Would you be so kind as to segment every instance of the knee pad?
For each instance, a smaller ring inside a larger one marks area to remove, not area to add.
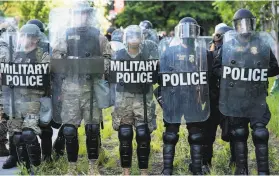
[[[53,134],[53,131],[51,127],[50,126],[46,128],[42,128],[41,131],[42,129],[42,134],[40,136],[41,139],[51,139]]]
[[[22,137],[23,141],[27,144],[31,144],[38,143],[38,140],[36,135],[32,129],[24,129],[22,133]]]
[[[249,135],[249,131],[248,128],[246,128],[241,126],[236,128],[235,128],[231,131],[232,139],[235,141],[247,141]]]
[[[88,124],[86,125],[85,126],[86,138],[86,142],[88,157],[88,159],[98,159],[99,154],[100,142],[101,142],[100,135],[100,126],[96,124]]]
[[[21,137],[22,133],[14,133],[12,140],[12,141],[9,142],[13,142],[15,146],[19,146],[23,141],[22,142]]]
[[[151,138],[149,130],[147,125],[141,125],[136,128],[136,139],[138,146],[137,144],[137,148],[138,164],[140,169],[146,169],[148,168],[148,164],[150,151],[150,144]]]
[[[66,146],[68,161],[71,162],[76,162],[78,157],[78,152],[79,148],[77,136],[77,129],[74,125],[66,124],[63,129],[63,133],[66,140]]]
[[[122,125],[119,127],[119,131],[118,136],[120,141],[132,141],[133,139],[133,129],[131,125]]]
[[[66,141],[70,141],[69,142],[75,139],[77,139],[77,128],[73,125],[65,125],[63,129],[63,133],[66,140]]]
[[[36,135],[32,129],[23,129],[22,136],[22,138],[24,142],[26,145],[26,147],[30,163],[35,166],[36,166],[40,165],[41,161],[41,148]]]
[[[176,145],[176,143],[177,143],[179,139],[179,135],[176,133],[168,132],[164,132],[163,135],[163,140],[164,144],[167,144]]]
[[[199,128],[194,127],[192,128],[191,128],[187,131],[189,131],[188,140],[189,144],[195,144],[202,145],[204,142],[204,136],[203,131]]]
[[[119,149],[121,162],[121,167],[125,168],[129,168],[131,167],[132,157],[132,147],[133,133],[133,129],[131,125],[122,125],[119,127],[118,136],[120,143]]]
[[[269,138],[269,132],[267,128],[266,128],[264,124],[258,123],[256,124],[254,124],[256,125],[252,127],[254,127],[253,130],[252,135],[253,141],[255,144],[262,143],[267,143]]]

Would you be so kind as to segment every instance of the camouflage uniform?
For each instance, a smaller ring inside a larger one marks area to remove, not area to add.
[[[129,168],[131,167],[133,146],[132,144],[134,131],[132,126],[134,126],[136,134],[137,148],[138,166],[141,170],[141,174],[147,174],[150,150],[151,133],[154,129],[154,124],[151,122],[154,117],[154,107],[152,107],[153,101],[153,88],[152,84],[140,85],[142,84],[126,84],[116,83],[115,88],[115,99],[114,112],[112,113],[113,121],[112,121],[114,130],[118,130],[118,136],[120,144],[119,146],[121,165],[123,169],[124,175],[129,174]],[[144,60],[155,60],[159,58],[159,55],[157,46],[153,41],[143,40],[142,36],[143,36],[141,29],[136,25],[132,25],[125,28],[123,42],[126,47],[116,52],[114,59],[117,60],[135,61]],[[135,55],[128,51],[129,47],[131,47],[131,51],[139,52]],[[147,113],[145,115],[145,109]]]
[[[139,93],[121,92],[116,91],[115,98],[115,108],[113,114],[112,112],[113,122],[112,121],[114,130],[118,130],[120,125],[124,124],[137,126],[144,125],[144,111],[143,94]],[[147,116],[148,126],[151,133],[153,131],[155,127],[153,122],[151,122],[154,117],[155,112],[155,108],[154,106],[155,104],[153,100],[153,87],[151,86],[147,92],[146,95],[146,100]],[[145,52],[149,54],[145,55],[150,59],[158,59],[159,55],[158,57],[157,46],[151,41],[145,41],[143,45],[144,46],[141,52]],[[122,54],[126,52],[126,50],[122,49],[115,55],[115,59],[123,57]]]
[[[61,112],[62,124],[73,124],[77,129],[80,125],[83,118],[85,124],[99,124],[102,120],[102,109],[98,108],[98,103],[95,95],[99,93],[94,91],[93,98],[93,119],[90,118],[90,83],[88,80],[82,87],[78,83],[74,82],[72,78],[67,78],[63,80],[61,88],[61,99],[62,103]],[[66,45],[65,40],[60,40],[56,46],[53,51],[53,57],[62,59],[61,55],[66,55]],[[111,50],[110,45],[108,41],[103,35],[99,35],[100,48],[102,55],[111,55]],[[96,90],[96,86],[98,86],[98,81],[101,81],[102,78],[94,78],[94,90]],[[108,61],[105,61],[106,65],[105,67],[108,68]]]
[[[12,140],[15,144],[18,157],[20,162],[24,162],[29,169],[31,164],[32,165],[36,166],[40,165],[41,156],[41,152],[40,145],[36,135],[41,135],[41,130],[39,126],[40,112],[41,103],[39,99],[45,95],[45,90],[22,88],[15,87],[11,88],[7,86],[3,86],[4,106],[4,112],[9,118],[7,125],[8,125],[9,136],[11,136],[10,140]],[[35,48],[28,52],[16,52],[13,57],[14,58],[13,63],[46,63],[50,62],[50,58],[47,52],[43,52],[42,48],[38,48],[38,42]],[[38,40],[40,36],[40,30],[37,26],[32,24],[27,24],[29,25],[24,25],[21,29],[20,34],[23,35],[23,34],[27,36],[26,40],[32,40],[34,39],[28,36],[37,37]],[[12,100],[14,104],[14,114],[10,111],[11,107],[10,101],[12,90],[15,98]],[[9,62],[9,56],[2,61]]]
[[[84,120],[86,137],[86,145],[89,162],[89,171],[91,175],[96,171],[94,163],[98,158],[100,150],[101,141],[100,130],[100,124],[102,120],[102,94],[99,87],[107,82],[103,78],[102,74],[95,76],[79,73],[54,73],[59,85],[53,85],[52,93],[53,92],[61,90],[60,102],[61,100],[61,109],[57,110],[61,112],[61,119],[54,120],[59,123],[63,123],[63,133],[66,140],[66,146],[68,161],[70,165],[68,171],[69,174],[75,174],[75,168],[78,157],[78,151],[79,147],[77,129],[80,125],[82,120]],[[94,57],[105,56],[111,56],[111,49],[108,41],[95,26],[91,24],[94,20],[93,8],[79,1],[79,4],[75,8],[71,9],[73,14],[69,14],[74,18],[78,17],[80,12],[88,15],[85,23],[74,26],[62,25],[63,32],[55,30],[56,25],[53,25],[53,35],[58,36],[51,38],[50,42],[53,49],[52,54],[53,62],[57,59],[64,59],[66,63],[73,57],[82,60],[82,58],[94,59]],[[107,68],[109,62],[105,60],[105,65],[101,66]],[[55,12],[62,13],[54,10],[52,12],[55,19]],[[56,23],[54,19],[50,19],[50,22]],[[61,33],[61,35],[57,35],[57,33]],[[91,99],[93,103],[91,105]]]

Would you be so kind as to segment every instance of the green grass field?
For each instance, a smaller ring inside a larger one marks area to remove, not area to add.
[[[103,111],[104,115],[104,119],[105,129],[101,131],[102,137],[102,152],[99,158],[99,170],[101,174],[110,175],[110,174],[117,175],[121,174],[122,170],[120,166],[118,146],[119,145],[117,132],[112,129],[112,122],[110,113],[110,109],[106,109]],[[268,97],[268,103],[272,114],[272,118],[268,126],[271,133],[269,143],[270,145],[269,150],[271,174],[279,174],[279,160],[278,151],[279,141],[277,136],[279,135],[279,123],[278,106],[279,94]],[[162,134],[164,130],[162,119],[162,112],[160,108],[157,108],[157,122],[158,126],[157,130],[152,133],[151,152],[149,166],[149,174],[156,175],[161,174],[163,161],[162,154]],[[229,148],[229,144],[221,140],[220,135],[220,130],[219,128],[214,146],[214,150],[213,167],[211,171],[211,175],[227,175],[233,174],[233,170],[228,167],[230,155]],[[174,174],[180,175],[191,174],[188,170],[188,165],[190,161],[190,153],[187,138],[187,133],[186,126],[182,125],[180,128],[180,136],[179,141],[176,147],[176,154],[174,164],[175,167]],[[66,156],[57,161],[50,163],[44,163],[38,168],[34,169],[36,175],[55,175],[66,174],[68,166]],[[88,165],[85,142],[85,137],[84,126],[79,127],[79,139],[80,147],[77,174],[82,175],[87,175]],[[257,174],[256,167],[256,160],[253,143],[250,135],[249,140],[249,174]],[[131,172],[136,175],[139,174],[137,163],[136,148],[136,143],[134,139],[133,145],[134,149],[133,162]],[[22,168],[22,174],[26,174],[26,170]],[[270,88],[272,85],[273,79],[271,79]]]

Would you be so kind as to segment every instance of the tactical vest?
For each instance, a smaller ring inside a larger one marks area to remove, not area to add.
[[[95,28],[91,27],[80,27],[78,28],[72,28],[68,29],[66,33],[67,35],[67,52],[68,56],[73,56],[77,57],[84,58],[95,56],[99,56],[101,55],[100,50],[100,44],[99,39],[100,31]]]

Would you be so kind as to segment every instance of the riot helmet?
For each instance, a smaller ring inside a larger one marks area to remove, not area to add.
[[[44,26],[44,25],[40,20],[36,19],[31,19],[33,20],[29,20],[26,24],[33,24],[37,25],[40,29],[41,32],[44,32],[45,31]]]
[[[123,42],[123,36],[124,34],[123,30],[119,29],[117,29],[113,31],[111,35],[111,41],[114,41]]]
[[[196,38],[200,33],[200,27],[195,19],[194,19],[190,17],[185,17],[179,21],[179,23],[175,28],[175,36],[181,39],[190,38]]]
[[[254,31],[255,31],[256,27],[256,18],[249,10],[245,9],[240,9],[234,14],[233,19],[233,26],[236,31],[241,34],[245,34],[250,33]]]
[[[78,1],[75,5],[71,10],[71,23],[72,27],[83,27],[92,26],[90,25],[94,23],[92,22],[95,22],[93,18],[93,8],[91,7],[90,6],[88,2]]]
[[[216,29],[213,37],[213,41],[216,42],[217,42],[222,40],[225,33],[231,30],[233,30],[233,28],[229,26],[221,26],[223,27],[215,28]]]
[[[143,41],[143,36],[141,28],[137,25],[131,25],[124,29],[123,43],[128,51],[130,50],[128,49],[140,49],[141,45]]]
[[[37,48],[38,44],[40,40],[41,35],[40,28],[34,24],[24,24],[26,25],[22,26],[19,32],[18,38],[17,41],[16,51],[19,52],[27,52],[31,51],[36,48]]]
[[[141,21],[139,25],[140,28],[143,29],[152,29],[153,28],[153,24],[149,21],[147,20],[143,20],[145,21]]]

